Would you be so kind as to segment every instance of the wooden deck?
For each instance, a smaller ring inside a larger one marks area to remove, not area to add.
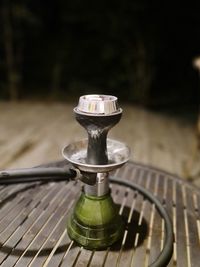
[[[12,168],[27,167],[62,159],[61,150],[67,144],[73,141],[85,137],[86,133],[75,120],[73,114],[73,109],[76,104],[54,103],[34,103],[30,102],[14,103],[0,102],[0,168]],[[111,131],[110,137],[126,142],[130,147],[132,151],[131,159],[137,162],[148,164],[175,174],[183,178],[194,174],[195,178],[193,182],[200,186],[200,177],[196,175],[200,160],[193,151],[196,143],[194,125],[181,119],[147,111],[137,107],[125,105],[122,119],[118,125]]]

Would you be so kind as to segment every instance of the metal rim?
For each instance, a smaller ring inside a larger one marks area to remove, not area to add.
[[[83,161],[85,159],[81,154],[80,156],[77,154],[82,152],[76,150],[76,146],[80,146],[84,152],[86,157],[88,139],[82,139],[82,140],[72,143],[63,148],[62,153],[63,157],[66,159],[77,168],[81,170],[81,171],[90,172],[97,172],[102,173],[111,171],[120,167],[126,163],[129,159],[130,155],[130,150],[128,146],[121,142],[115,140],[109,139],[107,139],[108,147],[107,145],[108,153],[108,160],[109,158],[109,152],[111,149],[113,153],[113,148],[110,148],[110,144],[113,143],[120,148],[125,150],[125,154],[124,158],[121,157],[121,153],[117,154],[117,152],[116,151],[114,160],[116,161],[111,160],[109,164],[103,165],[97,165],[89,164],[85,162],[82,162],[76,158],[82,157]],[[74,155],[70,153],[75,153],[76,151],[76,157],[71,157]],[[119,156],[119,158],[116,157]]]

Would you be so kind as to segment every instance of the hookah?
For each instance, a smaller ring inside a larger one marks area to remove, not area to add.
[[[122,109],[118,107],[117,98],[112,96],[98,95],[81,96],[78,105],[74,110],[76,119],[86,130],[89,138],[66,146],[63,151],[63,156],[76,167],[80,170],[84,172],[93,179],[97,180],[94,185],[85,184],[82,194],[75,207],[67,226],[69,236],[77,241],[83,246],[94,249],[101,249],[111,245],[121,237],[124,229],[124,224],[111,197],[109,186],[109,172],[123,165],[129,158],[129,148],[125,145],[117,141],[107,139],[107,133],[113,126],[119,122],[122,113]]]
[[[113,244],[122,238],[125,230],[125,224],[122,218],[118,213],[118,209],[111,196],[110,182],[125,186],[138,191],[146,198],[155,205],[165,223],[165,240],[163,249],[155,262],[151,264],[151,267],[160,266],[166,266],[171,257],[173,249],[173,232],[170,218],[160,202],[149,192],[145,189],[134,183],[129,181],[123,181],[122,179],[110,176],[109,173],[119,168],[129,160],[130,152],[128,146],[121,142],[107,138],[108,131],[119,122],[122,114],[122,110],[119,106],[117,97],[108,95],[85,95],[80,97],[77,107],[74,108],[75,117],[77,121],[87,132],[88,138],[70,144],[65,147],[62,152],[63,156],[67,161],[64,167],[43,167],[8,170],[0,171],[0,183],[5,185],[9,184],[33,182],[40,181],[45,182],[54,181],[81,180],[83,183],[83,188],[81,194],[67,220],[67,232],[70,238],[86,249],[97,250],[105,249]]]

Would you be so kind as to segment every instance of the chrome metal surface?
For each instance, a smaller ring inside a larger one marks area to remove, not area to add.
[[[117,97],[108,95],[100,95],[96,94],[98,95],[85,95],[80,97],[79,100],[78,106],[75,108],[75,112],[78,113],[85,113],[93,115],[111,115],[114,113],[120,113],[123,111],[122,110],[118,105]]]
[[[65,159],[66,159],[76,167],[82,171],[89,172],[101,173],[108,172],[120,167],[128,161],[130,156],[130,149],[123,143],[115,140],[109,139],[107,139],[107,142],[108,164],[102,165],[95,165],[89,164],[86,162],[87,152],[88,141],[87,139],[83,139],[83,140],[75,142],[71,144],[70,144],[63,149],[62,153]]]
[[[92,186],[87,184],[85,185],[84,186],[84,191],[87,195],[98,196],[102,196],[108,193],[109,191],[109,184],[108,173],[97,173],[96,184]]]

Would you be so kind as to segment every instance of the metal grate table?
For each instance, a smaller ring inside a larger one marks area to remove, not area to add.
[[[103,251],[90,251],[78,246],[68,238],[65,228],[67,216],[79,194],[81,189],[81,183],[71,182],[66,182],[55,183],[51,182],[44,184],[38,183],[0,186],[0,266],[6,267],[13,266],[33,266],[37,267],[42,266],[56,267],[57,266],[77,267],[124,266],[122,267],[134,266],[138,267],[147,266],[156,259],[163,246],[164,234],[164,222],[153,205],[138,192],[122,186],[111,184],[114,201],[119,205],[119,211],[124,217],[127,223],[127,226],[122,240],[113,246]],[[187,183],[182,180],[162,171],[135,163],[130,162],[123,167],[112,174],[123,179],[128,179],[143,186],[153,193],[162,203],[166,208],[171,217],[173,223],[174,237],[174,251],[172,259],[168,266],[192,267],[196,267],[200,266],[200,190]],[[67,162],[62,161],[51,165],[65,164]]]

